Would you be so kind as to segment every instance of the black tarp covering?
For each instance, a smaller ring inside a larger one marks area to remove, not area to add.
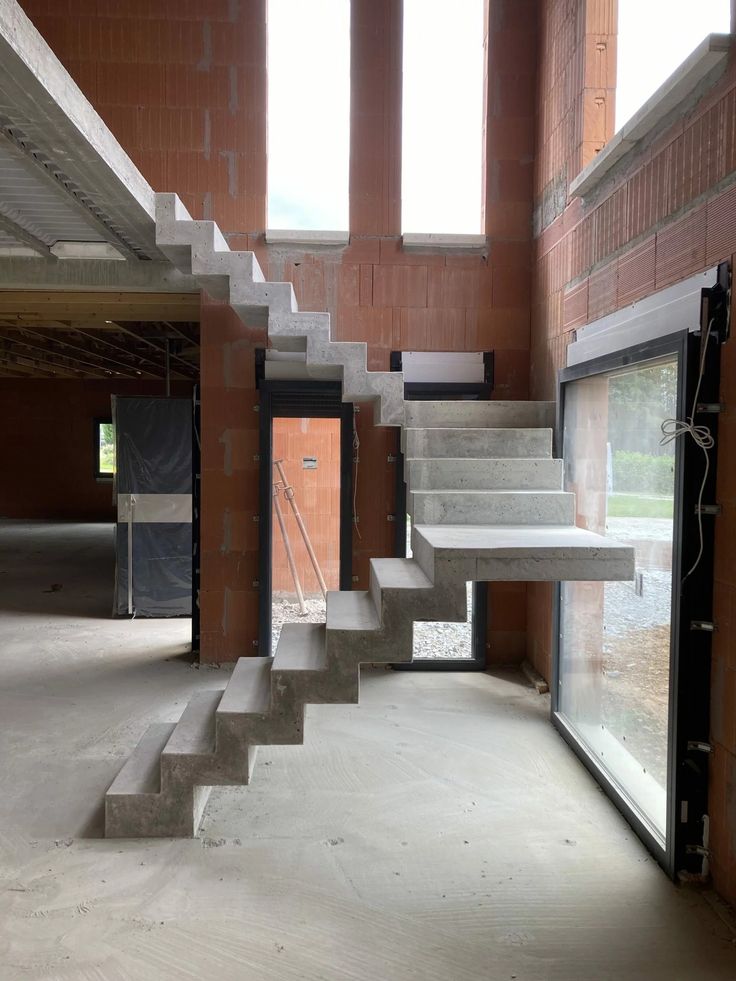
[[[192,520],[181,520],[182,503],[190,507],[192,488],[192,403],[190,399],[113,397],[113,419],[116,441],[116,491],[118,503],[118,520],[116,532],[116,580],[114,614],[156,617],[192,615]],[[133,495],[133,508],[126,507],[127,495]],[[132,582],[129,578],[129,554],[132,558]]]

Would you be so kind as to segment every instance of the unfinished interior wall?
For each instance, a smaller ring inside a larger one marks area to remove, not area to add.
[[[606,137],[612,135],[611,83],[615,65],[615,3],[611,0],[546,0],[541,4],[538,142],[540,147],[535,178],[535,279],[532,320],[531,397],[555,398],[557,370],[564,366],[566,347],[575,328],[729,258],[736,252],[736,63],[732,52],[725,77],[685,116],[675,122],[606,183],[593,203],[566,200],[565,188],[572,176],[568,161],[585,162],[587,146],[595,145],[598,121],[584,114],[582,130],[579,124],[582,93],[588,91],[605,116]],[[717,890],[732,901],[736,900],[736,664],[732,634],[736,604],[736,425],[731,407],[736,403],[736,341],[732,339],[722,349],[721,399],[728,407],[719,424],[718,500],[723,513],[717,518],[714,615],[718,628],[713,639],[711,797],[710,801],[712,869]],[[546,678],[551,676],[552,636],[552,590],[544,584],[529,588],[529,648],[536,667]]]
[[[137,381],[22,379],[1,378],[0,383],[0,457],[3,477],[0,483],[0,517],[36,519],[43,518],[89,521],[115,521],[116,510],[112,496],[112,481],[95,479],[94,419],[111,417],[111,395],[163,396],[163,382]],[[172,391],[179,396],[191,395],[191,384],[180,382],[172,384]]]
[[[328,589],[339,589],[340,501],[340,420],[328,418],[276,418],[273,423],[273,461],[281,460],[285,478],[293,490],[294,500],[307,531],[315,556]],[[307,550],[288,502],[279,489],[279,501],[300,585],[305,594],[319,595],[320,587]],[[272,588],[274,592],[294,593],[295,589],[278,523],[275,517],[273,522],[272,573]],[[274,465],[273,480],[280,481],[279,469]],[[314,466],[305,466],[306,458],[313,458]]]
[[[495,350],[496,398],[526,398],[528,393],[536,0],[493,0],[486,40],[492,69],[487,78],[485,131],[487,155],[483,207],[491,246],[489,255],[413,254],[403,251],[400,238],[401,0],[356,0],[352,1],[350,245],[342,249],[268,247],[265,243],[266,179],[266,0],[144,3],[89,4],[89,0],[23,0],[21,4],[155,190],[177,191],[194,217],[213,217],[230,237],[231,247],[254,249],[268,278],[292,280],[301,308],[331,312],[335,338],[368,341],[370,369],[387,368],[390,350]],[[205,298],[202,311],[203,524],[202,529],[202,659],[230,660],[253,652],[257,633],[257,461],[257,418],[253,347],[266,339]],[[356,496],[362,539],[354,539],[355,588],[368,588],[369,558],[393,554],[395,473],[387,458],[395,453],[396,432],[375,429],[366,411],[358,416],[363,478]],[[525,587],[518,583],[492,588],[488,658],[502,662],[520,658],[525,652]]]

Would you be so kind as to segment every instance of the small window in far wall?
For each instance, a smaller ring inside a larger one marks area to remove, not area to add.
[[[407,233],[482,234],[483,92],[485,64],[484,35],[484,0],[404,0],[402,144],[402,231]]]
[[[96,419],[94,425],[95,476],[99,479],[112,478],[115,473],[115,441],[114,428],[111,419]]]

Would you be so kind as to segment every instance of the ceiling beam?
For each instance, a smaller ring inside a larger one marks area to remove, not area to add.
[[[106,346],[120,353],[135,357],[140,362],[144,362],[152,365],[160,371],[165,373],[165,365],[159,362],[140,354],[113,342],[106,336],[100,336],[100,334],[112,332],[119,330],[118,325],[110,325],[109,331],[103,331],[93,334],[78,328],[73,328],[74,332],[89,340]],[[157,374],[157,377],[163,377],[163,374]]]
[[[33,352],[30,358],[64,369],[78,372],[88,377],[108,377],[112,376],[130,378],[137,378],[136,374],[129,369],[125,372],[113,371],[102,366],[84,360],[78,357],[73,357],[52,352],[22,339],[8,337],[5,332],[0,332],[0,339],[3,343],[3,348],[7,354],[10,344],[10,352],[19,347]],[[65,364],[69,361],[73,361],[73,365]],[[14,351],[22,355],[23,352]],[[51,360],[52,358],[61,360]]]
[[[5,350],[0,342],[0,362],[12,365],[13,369],[19,371],[25,375],[32,375],[38,377],[39,373],[44,377],[79,379],[81,377],[87,377],[82,373],[54,364],[50,364],[45,360]]]
[[[161,346],[154,341],[138,333],[128,324],[116,323],[120,330],[142,342],[165,357],[166,357],[166,348]],[[190,371],[194,372],[194,378],[199,374],[197,366],[175,354],[170,352],[169,356],[170,360],[175,360],[185,365]]]
[[[0,319],[38,318],[55,321],[88,322],[121,321],[200,322],[200,294],[184,293],[136,293],[116,291],[112,292],[11,290],[0,290]]]
[[[192,337],[183,330],[171,322],[164,320],[163,323],[168,328],[175,334],[188,343],[196,347],[200,346],[199,338]]]
[[[58,261],[51,251],[49,245],[18,222],[14,211],[0,202],[0,228],[23,245],[44,257],[53,261]]]
[[[32,369],[24,369],[23,367],[13,363],[10,359],[5,358],[0,354],[0,377],[11,377],[16,378],[25,377]]]
[[[113,371],[117,372],[121,368],[127,371],[132,371],[137,375],[144,374],[154,378],[164,377],[161,372],[153,372],[130,363],[130,361],[123,362],[104,354],[99,353],[87,347],[76,345],[67,340],[63,340],[57,337],[50,337],[46,334],[24,327],[16,331],[22,335],[26,335],[51,345],[50,353],[54,353],[54,346],[70,350],[99,360],[114,366]],[[0,332],[0,336],[7,337],[7,333]],[[132,352],[126,352],[130,358]],[[105,364],[99,366],[105,370]]]

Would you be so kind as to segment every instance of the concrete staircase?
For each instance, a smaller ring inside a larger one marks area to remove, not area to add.
[[[634,578],[633,549],[575,527],[574,495],[562,492],[562,462],[551,458],[553,403],[505,402],[404,402],[402,374],[366,371],[365,344],[330,342],[328,314],[298,313],[291,285],[265,283],[253,253],[231,253],[214,223],[191,220],[175,195],[158,195],[157,244],[181,270],[193,273],[207,291],[230,301],[242,317],[266,319],[270,343],[279,351],[300,354],[301,377],[342,377],[344,400],[374,402],[377,425],[401,425],[409,508],[413,519],[411,559],[372,559],[369,591],[328,592],[326,624],[291,623],[283,627],[274,658],[240,658],[225,689],[201,691],[191,699],[177,723],[150,726],[104,798],[107,837],[191,836],[196,834],[210,787],[249,783],[257,746],[303,743],[306,704],[358,702],[360,663],[395,663],[411,660],[414,621],[463,621],[466,616],[466,582],[501,580],[613,580]]]

